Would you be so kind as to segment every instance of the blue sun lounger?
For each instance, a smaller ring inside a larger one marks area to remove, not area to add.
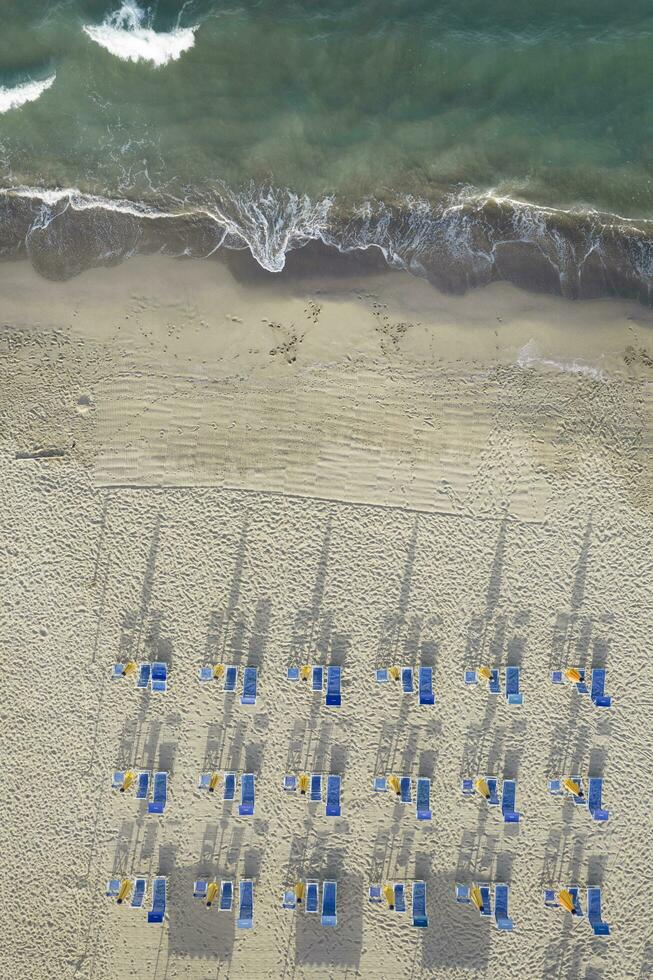
[[[405,887],[403,883],[394,883],[394,908],[395,912],[403,914],[406,910]]]
[[[167,886],[167,881],[165,877],[158,876],[154,878],[152,893],[153,900],[151,909],[148,913],[147,919],[148,923],[162,923],[165,915],[166,908]]]
[[[286,910],[295,910],[297,905],[296,896],[294,890],[285,890],[282,899],[282,908]]]
[[[246,705],[255,705],[257,700],[257,668],[253,666],[247,666],[244,671],[243,693],[241,697],[241,704]]]
[[[435,701],[432,684],[432,667],[423,667],[419,668],[418,682],[419,700],[419,705],[433,705]]]
[[[141,663],[139,666],[139,671],[136,683],[136,688],[144,689],[148,687],[150,683],[151,671],[151,664],[147,663]]]
[[[432,813],[430,807],[430,778],[420,777],[417,779],[416,800],[416,815],[418,820],[432,820]]]
[[[413,693],[413,672],[412,668],[408,667],[406,668],[402,668],[401,673],[402,687],[403,693]]]
[[[224,677],[224,683],[223,688],[224,692],[231,693],[235,691],[237,680],[238,670],[237,666],[231,665],[226,667]]]
[[[515,811],[516,789],[516,780],[504,780],[502,789],[501,808],[504,822],[509,823],[515,823],[520,821],[520,813]]]
[[[337,891],[337,883],[334,881],[324,881],[322,885],[322,907],[321,924],[325,927],[335,927],[337,924],[336,905]]]
[[[200,899],[205,899],[207,895],[208,889],[208,881],[205,879],[199,879],[194,881],[193,892],[193,897]]]
[[[411,780],[409,776],[404,776],[400,778],[400,803],[409,804],[412,802],[411,785]]]
[[[253,881],[249,879],[239,881],[239,912],[236,924],[237,928],[242,929],[249,929],[253,927]]]
[[[146,799],[148,794],[150,773],[147,771],[141,771],[138,775],[136,790],[136,799]]]
[[[341,814],[341,776],[336,774],[329,774],[327,778],[327,786],[325,815],[329,817],[339,817]]]
[[[482,907],[479,914],[483,917],[489,917],[492,911],[491,904],[491,900],[490,887],[485,885],[483,886],[479,886],[481,895]]]
[[[327,668],[327,678],[326,701],[326,706],[341,706],[341,667],[333,665]]]
[[[254,774],[243,774],[241,777],[241,802],[239,806],[239,815],[244,816],[253,816],[255,807],[255,783]]]
[[[509,886],[506,884],[495,884],[494,891],[494,901],[495,907],[494,911],[496,926],[503,931],[513,931],[513,922],[508,913]]]
[[[523,702],[523,696],[519,691],[520,668],[517,666],[508,666],[506,669],[506,698],[509,705],[521,705]]]
[[[424,928],[428,927],[428,917],[426,911],[426,883],[423,881],[414,881],[412,887],[412,926],[419,928]]]
[[[219,911],[231,911],[233,899],[233,882],[229,880],[222,880],[220,886]]]
[[[584,669],[580,668],[577,668],[580,675],[580,680],[573,685],[577,688],[578,693],[583,694],[590,693],[586,683],[586,673]],[[558,685],[564,684],[564,670],[555,670],[551,672],[551,682]]]
[[[167,664],[163,662],[153,662],[151,670],[151,690],[156,693],[165,693],[167,689]]]
[[[322,776],[319,774],[311,774],[310,785],[310,791],[309,798],[311,802],[321,802],[322,798]]]
[[[313,914],[319,912],[319,882],[312,880],[306,882],[306,899],[305,912]]]
[[[381,884],[374,884],[369,886],[369,899],[370,903],[377,904],[382,904],[383,900],[382,892],[382,888]]]
[[[225,772],[224,777],[223,800],[226,801],[232,801],[235,799],[236,781],[236,774],[233,772]]]
[[[583,913],[578,894],[580,890],[575,886],[568,886],[566,890],[568,891],[573,901],[573,910],[572,915],[578,917],[582,917]],[[544,892],[544,903],[546,907],[556,909],[561,907],[557,897],[556,891],[552,889],[546,889]]]
[[[602,787],[603,779],[596,777],[589,777],[588,796],[587,803],[590,814],[593,820],[601,822],[609,820],[609,812],[602,808]]]
[[[144,878],[136,878],[134,881],[134,887],[130,903],[130,907],[135,908],[140,908],[143,906],[145,897],[147,880]]]
[[[611,706],[611,697],[605,694],[606,668],[594,668],[591,672],[591,689],[590,693],[591,699],[595,706],[607,708]]]
[[[312,669],[312,690],[321,692],[323,688],[323,667],[319,666],[314,666]]]
[[[155,772],[153,780],[153,794],[152,801],[148,803],[148,813],[155,814],[163,814],[167,800],[168,772]]]
[[[588,919],[595,935],[600,936],[609,935],[610,931],[609,925],[602,919],[601,910],[601,887],[587,887],[587,899]]]

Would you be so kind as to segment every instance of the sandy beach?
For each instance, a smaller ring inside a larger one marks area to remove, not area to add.
[[[26,260],[0,264],[0,456],[5,752],[0,977],[101,979],[253,977],[577,977],[607,980],[653,974],[647,855],[652,826],[647,790],[653,777],[649,648],[653,627],[652,501],[653,310],[633,302],[607,299],[574,303],[500,284],[449,297],[399,271],[340,277],[243,276],[234,265],[143,256],[60,283],[42,280]],[[137,875],[168,878],[167,917],[162,926],[104,896],[108,878]],[[235,917],[192,898],[195,878],[254,880],[254,929],[236,930]],[[543,908],[542,890],[601,884],[609,937],[595,938],[586,920]],[[514,930],[505,933],[454,900],[455,882],[507,882]],[[283,891],[300,879],[337,880],[337,928],[281,905]],[[112,772],[132,767],[169,772],[169,799],[161,817],[111,787]],[[370,883],[426,881],[429,928],[367,901]],[[291,771],[342,774],[342,815],[335,819],[281,786]],[[208,769],[256,773],[255,816],[197,790],[198,775]],[[607,823],[593,823],[585,809],[549,795],[547,780],[574,773],[603,777]],[[505,824],[496,809],[461,794],[460,779],[486,773],[517,781],[518,824]],[[392,773],[431,778],[432,821],[372,789],[373,777]],[[215,682],[199,685],[197,668],[217,662],[258,667],[258,701],[249,708]],[[342,665],[342,707],[335,709],[285,674],[292,663]],[[465,668],[520,666],[523,706],[463,684]],[[431,665],[436,705],[375,682],[376,667]],[[550,681],[551,669],[606,667],[610,710]],[[169,690],[156,696],[110,676],[114,662],[166,661]]]

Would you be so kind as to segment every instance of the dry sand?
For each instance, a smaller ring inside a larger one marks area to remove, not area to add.
[[[646,977],[653,972],[649,885],[651,750],[652,516],[652,311],[617,301],[572,304],[496,286],[454,299],[399,273],[355,279],[236,281],[223,265],[156,258],[84,274],[65,284],[46,283],[25,263],[1,265],[0,432],[4,764],[0,976],[9,978],[420,977]],[[103,894],[112,874],[169,875],[169,915],[163,927],[146,924],[144,913],[116,907]],[[236,931],[234,918],[192,900],[192,881],[203,874],[255,880],[254,930]],[[543,886],[602,883],[609,939],[594,939],[588,924],[542,908]],[[131,765],[171,770],[171,797],[163,817],[149,816],[110,789],[111,771]],[[328,931],[305,915],[282,911],[281,892],[296,876],[338,880],[338,928]],[[515,931],[507,935],[454,902],[454,881],[509,881]],[[256,816],[250,820],[194,788],[206,764],[257,772]],[[280,778],[293,768],[343,772],[343,817],[328,820],[321,808],[283,794]],[[517,778],[521,825],[510,829],[486,806],[461,798],[459,778],[481,772]],[[197,683],[196,667],[216,659],[259,665],[259,699],[253,710]],[[370,881],[427,879],[428,931],[367,902]],[[432,776],[433,821],[417,824],[414,811],[371,793],[372,776],[380,771]],[[608,824],[593,825],[586,812],[548,796],[546,779],[567,772],[603,775]],[[343,708],[330,710],[285,680],[286,665],[294,661],[343,663]],[[521,663],[525,704],[519,709],[462,685],[463,669],[481,663]],[[436,706],[424,707],[374,683],[373,669],[392,662],[433,664]],[[566,663],[608,666],[609,712],[549,683],[549,669]],[[171,671],[168,694],[156,698],[108,677],[114,660],[165,658]]]

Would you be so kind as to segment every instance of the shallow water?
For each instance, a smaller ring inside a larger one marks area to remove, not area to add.
[[[83,234],[88,261],[106,261],[152,245],[140,219],[109,218],[110,202],[127,201],[166,223],[165,248],[205,255],[221,246],[248,247],[262,267],[280,272],[288,251],[314,238],[341,249],[378,246],[390,264],[402,265],[451,289],[502,277],[577,296],[623,290],[647,297],[653,274],[652,226],[653,118],[649,94],[653,87],[653,7],[639,0],[620,10],[613,2],[450,3],[439,0],[362,0],[358,3],[263,0],[231,6],[215,2],[164,2],[145,10],[134,4],[31,1],[11,4],[0,34],[0,84],[8,91],[57,77],[38,97],[0,112],[0,178],[5,188],[74,189],[78,194],[42,208],[43,194],[33,195],[28,215],[13,197],[4,202],[3,250],[29,249],[29,230],[38,232],[39,249],[76,247],[68,235]],[[96,248],[87,222],[70,219],[103,200]],[[77,270],[74,259],[50,272],[58,276]],[[50,227],[66,211],[67,229]],[[0,107],[20,101],[5,94]]]

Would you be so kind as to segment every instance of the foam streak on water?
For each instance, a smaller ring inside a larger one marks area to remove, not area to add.
[[[170,32],[155,32],[146,21],[146,13],[132,0],[126,0],[118,11],[107,16],[101,25],[85,25],[83,30],[92,40],[115,56],[125,61],[148,62],[156,67],[161,67],[176,59],[194,46],[196,26],[184,28],[178,26]]]
[[[56,75],[54,74],[45,79],[36,81],[31,81],[11,87],[0,86],[0,113],[4,113],[18,108],[26,103],[36,101],[45,91],[51,87],[55,80]]]

